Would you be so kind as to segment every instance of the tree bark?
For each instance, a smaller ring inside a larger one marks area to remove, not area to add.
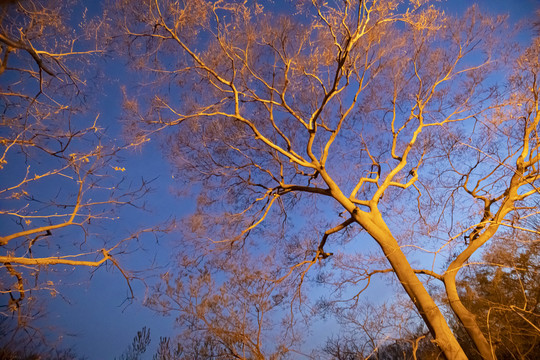
[[[523,181],[522,177],[525,167],[519,160],[525,157],[525,146],[523,152],[516,165],[517,170],[513,176],[505,196],[497,212],[493,218],[483,218],[484,222],[490,221],[490,226],[481,234],[476,239],[472,239],[466,249],[462,252],[452,261],[444,275],[443,279],[449,303],[454,313],[462,324],[484,360],[496,360],[496,356],[491,345],[487,340],[477,323],[475,316],[462,303],[457,291],[456,278],[459,271],[473,254],[484,244],[492,238],[497,232],[501,222],[505,217],[515,206],[515,202],[518,197],[518,190]],[[527,134],[525,138],[529,138]]]
[[[477,323],[476,318],[471,312],[467,310],[461,301],[458,294],[456,284],[456,276],[447,272],[444,277],[444,281],[446,292],[450,306],[464,327],[467,333],[472,340],[483,359],[488,360],[495,360],[496,358],[489,343],[482,332]],[[457,272],[457,268],[450,271]]]
[[[371,206],[370,213],[361,211],[353,202],[342,193],[338,186],[322,167],[320,173],[330,190],[330,194],[350,213],[352,218],[370,234],[379,245],[389,262],[400,282],[417,309],[434,338],[434,342],[441,350],[448,360],[467,360],[467,357],[435,302],[415,273],[408,260],[375,205]]]
[[[408,260],[382,218],[379,212],[375,213],[372,211],[367,220],[357,215],[355,219],[377,242],[380,246],[393,269],[401,284],[413,302],[429,329],[434,338],[434,342],[442,351],[448,360],[465,360],[467,357],[435,302],[415,273]]]

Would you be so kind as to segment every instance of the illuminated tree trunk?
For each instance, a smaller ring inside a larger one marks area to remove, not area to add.
[[[474,343],[477,349],[480,353],[483,359],[490,360],[496,359],[491,349],[491,347],[478,325],[475,316],[469,311],[465,307],[462,303],[457,292],[455,276],[445,276],[444,280],[447,296],[452,309],[463,325],[467,333]]]
[[[486,208],[484,217],[478,226],[476,231],[480,232],[483,228],[483,223],[490,223],[489,227],[477,237],[473,237],[465,250],[456,257],[449,266],[443,278],[449,303],[454,313],[462,324],[484,360],[496,360],[495,353],[478,325],[475,315],[468,310],[462,303],[457,291],[456,278],[458,272],[472,255],[474,253],[494,236],[503,220],[515,207],[515,201],[519,198],[518,189],[524,182],[522,176],[527,166],[523,161],[527,154],[528,146],[524,146],[521,156],[517,159],[516,166],[517,170],[512,177],[504,198],[495,215],[490,216],[489,205]],[[535,128],[538,123],[538,118],[527,130],[524,137],[524,142],[527,143],[529,135],[528,132]]]
[[[468,359],[435,302],[422,283],[418,278],[403,252],[380,215],[380,213],[372,214],[367,221],[357,214],[353,215],[357,220],[379,244],[400,282],[424,320],[435,340],[435,344],[440,348],[448,360]]]
[[[345,197],[333,180],[324,171],[320,171],[331,190],[332,196],[344,206],[356,222],[364,228],[378,243],[403,287],[419,312],[434,338],[434,342],[441,350],[448,360],[465,360],[467,357],[435,302],[415,273],[404,253],[383,219],[375,205],[369,213],[359,210],[352,201]]]

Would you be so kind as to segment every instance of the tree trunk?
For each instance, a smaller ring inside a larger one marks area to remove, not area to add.
[[[468,311],[462,303],[457,292],[455,274],[450,273],[453,271],[457,273],[457,269],[448,270],[444,277],[444,282],[448,299],[451,307],[453,311],[463,325],[467,333],[472,340],[483,359],[488,360],[495,360],[496,358],[489,343],[480,329],[476,321],[475,315]]]
[[[484,218],[483,221],[490,220],[491,224],[477,239],[471,240],[466,249],[462,252],[452,261],[444,275],[444,283],[449,303],[454,313],[462,324],[484,360],[497,360],[490,344],[485,337],[478,324],[474,315],[465,308],[459,297],[456,284],[456,277],[459,271],[473,254],[484,244],[494,236],[498,229],[500,224],[505,217],[514,207],[515,200],[517,197],[517,190],[520,184],[523,167],[518,164],[517,167],[518,171],[513,176],[509,187],[506,196],[493,219]]]
[[[465,360],[467,357],[435,302],[422,283],[418,278],[401,248],[393,236],[379,213],[373,211],[369,214],[356,211],[352,213],[356,221],[377,241],[387,258],[400,282],[418,310],[425,322],[434,338],[434,342],[442,351],[448,360]]]
[[[365,229],[378,243],[393,269],[401,284],[414,304],[434,338],[434,342],[441,350],[448,360],[467,360],[467,357],[435,302],[415,273],[408,260],[376,207],[372,205],[370,213],[362,211],[348,198],[344,195],[336,184],[322,168],[319,172],[329,187],[331,195],[350,213],[353,220]]]

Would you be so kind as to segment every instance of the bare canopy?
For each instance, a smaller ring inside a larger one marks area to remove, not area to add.
[[[273,284],[271,295],[287,278],[297,278],[294,300],[302,301],[301,286],[310,267],[319,262],[348,271],[334,234],[356,228],[364,230],[376,243],[391,268],[366,271],[350,284],[369,280],[374,273],[393,272],[432,334],[435,343],[450,360],[467,358],[432,295],[426,289],[426,279],[437,279],[446,290],[446,300],[484,359],[494,359],[493,347],[460,299],[456,278],[469,259],[503,228],[518,228],[529,233],[528,220],[538,212],[530,201],[538,195],[538,47],[533,46],[508,63],[503,42],[503,18],[489,18],[473,7],[461,18],[452,18],[425,1],[310,1],[290,4],[289,15],[276,15],[270,3],[144,1],[136,6],[119,3],[119,27],[124,31],[135,68],[148,73],[155,95],[145,100],[126,94],[127,120],[131,120],[133,136],[140,141],[154,132],[172,128],[166,141],[167,152],[183,178],[201,183],[197,213],[190,219],[190,236],[205,259],[204,265],[232,271],[225,263],[258,258],[265,266],[257,276]],[[223,340],[224,335],[208,325],[210,315],[189,302],[172,307],[199,319],[203,330]],[[249,337],[226,342],[247,347],[254,357],[263,352],[259,341],[248,341]],[[495,69],[504,69],[508,85],[496,86]],[[264,325],[262,315],[254,318],[258,340]],[[366,239],[350,236],[360,252]],[[422,261],[428,268],[412,266],[420,257],[431,261]],[[349,270],[366,265],[349,261]]]

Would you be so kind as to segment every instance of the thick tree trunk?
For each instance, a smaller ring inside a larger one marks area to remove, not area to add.
[[[408,260],[382,218],[379,213],[361,214],[353,210],[353,215],[358,223],[367,230],[370,235],[377,241],[387,258],[400,282],[418,310],[433,336],[435,344],[441,349],[448,360],[465,360],[467,357],[435,302],[415,273]]]
[[[502,220],[514,207],[515,200],[517,197],[517,191],[521,180],[520,175],[523,171],[518,164],[518,172],[513,176],[509,187],[506,196],[493,219],[486,218],[482,221],[491,221],[490,226],[480,235],[476,239],[471,240],[467,248],[463,251],[452,261],[444,275],[443,279],[449,303],[454,313],[462,324],[484,360],[496,360],[496,356],[490,344],[479,327],[475,317],[462,303],[457,291],[456,278],[459,271],[473,254],[484,244],[495,235]]]
[[[328,185],[332,196],[350,213],[353,220],[365,229],[378,243],[393,269],[401,284],[419,312],[434,338],[434,342],[441,350],[448,360],[467,360],[467,357],[435,302],[415,273],[404,253],[383,219],[375,205],[369,213],[362,211],[348,198],[343,194],[339,188],[322,168],[320,174]]]
[[[444,275],[443,279],[448,300],[451,307],[454,313],[464,327],[467,333],[475,345],[480,354],[484,360],[495,360],[496,357],[489,343],[478,325],[476,318],[462,303],[457,291],[456,278],[459,271],[474,252],[475,252],[496,233],[499,225],[492,225],[482,234],[476,239],[469,244],[467,248],[452,261]],[[499,210],[499,215],[502,219],[508,211],[506,209],[514,205],[510,202],[505,202]]]
[[[496,358],[489,343],[482,332],[477,323],[475,316],[465,308],[460,299],[457,291],[455,275],[448,272],[444,275],[444,280],[446,291],[450,305],[453,311],[463,325],[470,338],[472,339],[477,349],[480,353],[483,359],[488,360],[495,360]],[[453,271],[458,272],[454,268]]]

